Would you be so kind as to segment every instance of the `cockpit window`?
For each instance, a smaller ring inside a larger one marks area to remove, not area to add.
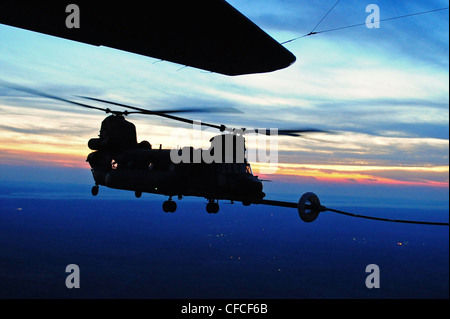
[[[252,170],[250,165],[248,162],[246,165],[246,173],[252,174]]]

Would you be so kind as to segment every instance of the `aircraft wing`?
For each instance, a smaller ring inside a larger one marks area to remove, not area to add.
[[[184,65],[227,75],[237,75],[275,71],[291,65],[295,60],[295,56],[224,0],[171,0],[142,2],[134,1],[120,2],[103,1],[55,2],[3,0],[0,4],[0,23],[63,38],[99,46],[105,46]],[[66,7],[71,3],[78,3],[80,28],[68,28],[65,21],[73,11],[66,12]]]

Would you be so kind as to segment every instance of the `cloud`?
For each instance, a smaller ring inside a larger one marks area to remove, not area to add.
[[[378,136],[361,133],[357,133],[341,132],[340,134],[332,135],[325,135],[320,137],[320,141],[295,138],[280,138],[278,142],[279,148],[278,152],[280,161],[284,162],[309,164],[314,163],[342,163],[363,162],[368,164],[385,165],[388,163],[391,165],[416,165],[421,166],[429,164],[432,165],[448,165],[448,153],[449,147],[448,140],[444,139]]]

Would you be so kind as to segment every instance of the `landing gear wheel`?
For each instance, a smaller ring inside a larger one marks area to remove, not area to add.
[[[177,207],[177,203],[171,200],[167,200],[169,201],[164,201],[162,207],[164,212],[169,213],[169,212],[172,213],[176,211]]]
[[[135,196],[136,198],[140,198],[142,196],[142,192],[140,191],[135,191]]]
[[[206,209],[207,213],[214,214],[218,213],[219,209],[219,204],[215,202],[210,202],[206,205]]]
[[[170,212],[170,202],[168,201],[164,201],[162,207],[163,211],[166,213]]]
[[[315,220],[318,216],[321,211],[321,206],[319,198],[313,193],[311,192],[307,192],[299,199],[298,208],[298,212],[301,219],[305,222],[311,222]]]
[[[97,196],[99,191],[99,187],[100,186],[96,185],[92,187],[91,192],[93,196]]]

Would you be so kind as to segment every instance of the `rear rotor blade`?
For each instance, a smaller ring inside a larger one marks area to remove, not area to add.
[[[299,137],[303,135],[303,134],[314,133],[318,133],[333,134],[333,132],[324,130],[316,129],[292,129],[286,130],[288,129],[284,129],[282,130],[278,130],[278,135],[293,136],[297,136]]]
[[[315,133],[323,133],[332,134],[332,132],[330,131],[315,129],[255,129],[253,133],[268,135],[268,136],[275,135],[291,136],[296,137],[300,137],[304,135],[302,134]]]

